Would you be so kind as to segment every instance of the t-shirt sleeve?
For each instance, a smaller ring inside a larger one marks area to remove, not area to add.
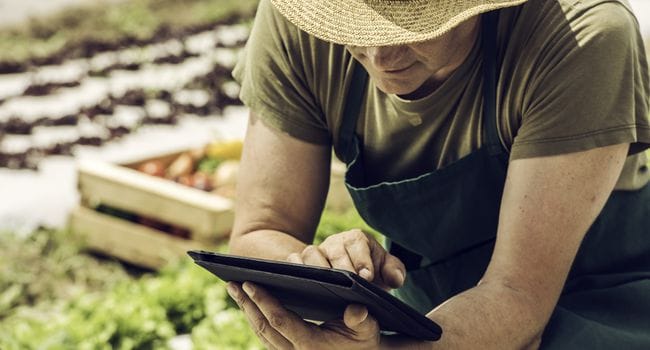
[[[532,68],[534,72],[524,97],[521,114],[521,125],[513,142],[511,159],[553,155],[581,151],[621,143],[632,143],[630,153],[636,153],[650,147],[649,93],[648,69],[643,45],[634,16],[620,4],[606,3],[590,9],[580,17],[579,21],[562,25],[555,29]]]
[[[325,144],[330,141],[330,135],[322,112],[308,80],[309,73],[303,62],[309,53],[309,48],[304,46],[303,38],[304,34],[286,20],[273,6],[268,0],[261,0],[249,39],[243,53],[233,71],[233,77],[241,85],[240,98],[256,116],[269,125],[299,139],[312,143]]]

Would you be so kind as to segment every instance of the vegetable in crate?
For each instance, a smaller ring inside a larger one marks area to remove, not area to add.
[[[206,147],[206,154],[209,158],[225,160],[239,160],[241,157],[243,146],[243,142],[240,140],[234,140],[232,141],[226,141],[216,142],[212,143]]]
[[[206,155],[203,149],[195,149],[183,153],[176,158],[167,169],[165,172],[165,177],[169,179],[177,181],[183,176],[188,176],[195,172],[197,165],[202,158]]]
[[[152,160],[144,163],[139,166],[137,170],[146,174],[157,177],[164,177],[165,173],[165,165],[159,160]]]
[[[183,153],[174,160],[165,172],[165,177],[172,180],[178,180],[184,176],[188,176],[194,171],[195,161],[189,153]]]
[[[215,171],[213,177],[213,182],[214,186],[218,187],[223,186],[234,186],[236,183],[239,167],[239,160],[229,160],[220,164]]]

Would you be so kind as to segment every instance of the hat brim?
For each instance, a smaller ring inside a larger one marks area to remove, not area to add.
[[[323,40],[339,44],[357,46],[385,46],[405,44],[429,40],[440,36],[464,21],[479,14],[502,8],[520,5],[528,0],[414,0],[408,1],[388,0],[270,0],[280,13],[299,28]]]

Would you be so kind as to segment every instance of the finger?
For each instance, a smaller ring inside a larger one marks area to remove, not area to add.
[[[406,269],[403,263],[396,257],[391,254],[386,252],[381,270],[382,278],[385,284],[392,288],[397,288],[401,287],[404,283],[406,275]]]
[[[269,322],[257,306],[237,284],[230,282],[227,286],[227,290],[231,297],[236,301],[238,305],[245,314],[252,328],[260,339],[268,348],[275,349],[290,349],[294,347],[291,342],[275,329],[271,326]]]
[[[365,338],[378,335],[379,330],[378,324],[374,318],[370,316],[366,307],[358,304],[350,304],[345,310],[343,319],[346,326],[353,331],[358,337]]]
[[[376,273],[374,282],[383,287],[396,288],[401,287],[404,282],[406,274],[406,269],[403,263],[399,259],[388,252],[371,236],[369,244]]]
[[[301,344],[305,344],[310,341],[312,334],[312,330],[307,323],[294,313],[288,310],[281,305],[278,300],[267,293],[264,289],[249,282],[244,282],[243,288],[248,297],[255,303],[259,310],[264,316],[270,326],[284,338],[288,340],[293,346],[297,347]]]
[[[304,263],[301,257],[300,253],[292,253],[287,257],[287,261],[293,263],[300,264],[304,264]]]
[[[347,306],[344,312],[344,317],[343,317],[345,325],[350,329],[354,329],[360,324],[367,318],[368,314],[367,308],[361,305],[356,304],[352,304]]]
[[[330,268],[331,264],[330,263],[323,253],[317,246],[313,245],[309,245],[302,251],[301,258],[304,264],[322,267]]]
[[[321,246],[321,251],[323,251],[326,257],[330,263],[333,268],[335,268],[357,273],[345,247],[343,243],[329,244],[325,244]]]
[[[369,242],[367,237],[362,233],[365,237],[351,240],[345,247],[354,267],[355,271],[363,278],[369,281],[373,281],[375,273],[374,264],[373,264]]]

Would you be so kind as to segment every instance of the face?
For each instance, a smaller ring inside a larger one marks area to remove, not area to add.
[[[375,47],[365,47],[347,46],[348,51],[362,64],[377,87],[385,93],[398,95],[407,97],[413,94],[419,95],[429,93],[450,75],[465,59],[469,53],[476,37],[478,25],[478,16],[464,22],[442,36],[428,41],[406,45]]]

